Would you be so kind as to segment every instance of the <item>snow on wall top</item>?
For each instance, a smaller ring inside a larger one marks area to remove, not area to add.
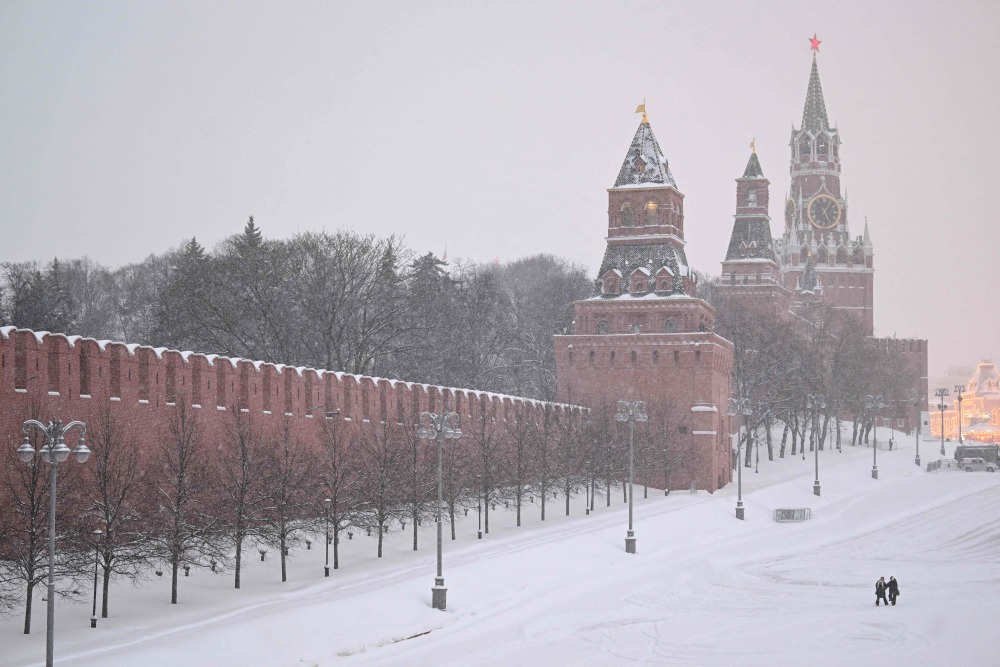
[[[47,337],[61,337],[67,340],[72,348],[79,340],[92,341],[103,351],[110,345],[115,344],[124,346],[132,357],[139,348],[151,349],[159,360],[167,352],[176,352],[185,363],[189,363],[191,356],[202,356],[212,367],[217,359],[226,359],[235,370],[240,362],[251,363],[257,371],[264,365],[272,365],[280,375],[285,367],[293,370],[301,377],[305,371],[314,371],[320,378],[328,374],[340,381],[347,377],[352,378],[358,386],[367,378],[377,387],[382,381],[393,387],[397,384],[402,384],[409,389],[419,386],[426,391],[433,387],[443,394],[447,389],[452,395],[463,394],[467,396],[486,397],[492,400],[508,400],[512,402],[529,403],[534,406],[550,406],[565,409],[577,409],[588,410],[584,407],[571,404],[548,402],[539,400],[465,388],[459,388],[417,383],[396,379],[380,378],[306,367],[295,367],[283,364],[229,357],[217,354],[204,354],[191,351],[182,351],[161,347],[153,347],[133,343],[129,344],[106,340],[98,340],[43,331],[36,331],[9,326],[0,327],[0,338],[9,339],[11,334],[19,331],[31,334],[39,345],[43,345]]]

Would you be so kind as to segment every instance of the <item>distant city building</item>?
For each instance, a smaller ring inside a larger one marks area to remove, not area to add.
[[[996,443],[1000,443],[1000,372],[992,360],[984,359],[978,365],[972,376],[963,385],[961,410],[959,410],[958,392],[951,392],[943,412],[943,417],[945,437],[955,440],[959,438],[959,423],[962,423],[962,440]],[[931,434],[940,438],[942,425],[942,412],[934,409],[931,414]]]

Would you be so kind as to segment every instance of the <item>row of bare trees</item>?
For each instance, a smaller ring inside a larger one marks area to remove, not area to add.
[[[819,305],[808,321],[794,317],[788,321],[760,316],[760,312],[737,302],[720,303],[716,331],[734,343],[733,395],[750,399],[752,414],[746,418],[746,445],[743,464],[750,467],[756,438],[763,438],[767,460],[800,453],[829,445],[842,446],[841,421],[846,419],[854,423],[851,445],[867,443],[876,418],[903,418],[920,398],[912,394],[916,379],[900,353],[879,345],[878,341],[866,336],[858,323],[835,316]],[[886,406],[877,414],[866,407],[866,396],[881,395]],[[779,443],[774,441],[776,426],[782,433]]]
[[[503,264],[446,263],[432,254],[417,255],[396,236],[382,238],[348,231],[299,233],[285,239],[266,239],[251,216],[243,230],[209,251],[192,238],[173,250],[112,270],[85,259],[0,264],[0,324],[278,363],[476,389],[551,400],[555,394],[553,334],[568,327],[572,319],[572,302],[589,294],[591,285],[583,269],[549,255],[539,255]]]
[[[303,543],[321,540],[328,525],[333,569],[340,568],[342,540],[362,531],[374,538],[375,557],[382,557],[385,534],[391,531],[409,531],[416,551],[422,524],[433,519],[437,495],[435,447],[417,438],[412,416],[403,416],[404,423],[355,424],[332,418],[300,424],[289,420],[265,422],[235,408],[223,433],[205,428],[196,412],[181,403],[156,433],[141,432],[128,413],[105,405],[87,419],[91,459],[84,465],[60,466],[56,572],[59,595],[80,596],[95,560],[94,530],[101,530],[97,551],[102,591],[101,615],[107,617],[114,580],[143,581],[154,570],[171,578],[171,603],[177,602],[182,579],[191,567],[232,572],[234,588],[241,588],[248,549],[276,553],[285,582],[290,551]],[[498,420],[484,413],[463,418],[463,437],[444,446],[442,474],[443,510],[455,540],[458,518],[478,508],[489,533],[491,516],[501,505],[520,527],[524,511],[535,507],[542,521],[553,511],[571,512],[570,498],[583,492],[591,510],[600,494],[610,506],[613,488],[623,487],[628,468],[628,438],[607,410],[562,415],[525,406]],[[0,453],[0,611],[24,610],[24,633],[29,632],[34,592],[47,576],[48,466],[37,457],[29,464],[20,463],[12,446]],[[636,480],[645,486],[688,464],[687,453],[670,442],[670,421],[665,413],[636,432]],[[34,402],[22,417],[39,419],[45,412],[43,403]],[[561,493],[562,506],[552,506]]]

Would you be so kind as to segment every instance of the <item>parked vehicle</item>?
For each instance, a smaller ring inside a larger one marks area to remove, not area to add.
[[[1000,461],[1000,445],[979,443],[971,444],[967,443],[956,446],[954,454],[955,460],[960,462],[963,459],[979,457],[989,462],[996,464]]]
[[[981,471],[995,472],[997,466],[994,462],[989,462],[980,457],[963,458],[960,465],[966,472]]]

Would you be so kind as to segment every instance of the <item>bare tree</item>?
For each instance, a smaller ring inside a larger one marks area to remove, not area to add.
[[[234,405],[226,439],[218,457],[219,481],[220,490],[225,500],[221,527],[226,530],[235,548],[234,571],[234,587],[238,590],[241,586],[242,554],[245,540],[259,533],[268,503],[265,475],[265,449],[250,412],[244,412]]]
[[[364,504],[364,514],[368,524],[366,528],[377,532],[377,557],[382,558],[384,532],[388,529],[389,523],[399,515],[400,497],[400,480],[405,463],[405,450],[400,445],[401,438],[398,427],[384,423],[372,425],[359,434],[359,449],[358,466],[360,483],[358,489],[359,496]]]
[[[403,468],[400,489],[412,529],[412,548],[415,552],[418,548],[418,530],[422,518],[428,515],[428,504],[436,498],[436,486],[435,457],[428,455],[430,441],[424,441],[417,437],[415,428],[403,428],[398,429],[401,444],[405,447],[405,464]],[[407,415],[402,418],[405,423],[416,421]]]
[[[313,457],[307,452],[303,443],[292,432],[290,421],[285,418],[276,435],[276,442],[266,460],[266,486],[270,507],[266,515],[266,539],[278,548],[281,561],[281,582],[287,581],[287,559],[291,546],[297,543],[304,525],[303,520],[310,505],[315,506],[313,501],[317,485],[314,473]]]
[[[85,512],[102,532],[100,539],[100,562],[103,575],[102,584],[103,598],[101,614],[104,619],[108,616],[110,583],[114,578],[139,579],[151,559],[149,535],[146,529],[150,508],[146,492],[148,487],[144,469],[140,463],[139,444],[132,430],[124,419],[114,414],[109,404],[92,411],[88,424],[88,439],[92,454],[88,463],[79,471],[82,478],[79,490]],[[90,538],[86,531],[83,537]]]
[[[226,553],[218,544],[217,533],[220,523],[218,507],[213,507],[212,496],[216,490],[196,419],[188,410],[184,401],[179,401],[161,441],[160,459],[165,461],[160,476],[154,483],[159,506],[160,524],[153,538],[155,553],[171,566],[171,604],[177,604],[179,570],[182,566],[201,565],[207,557],[213,564],[224,562]]]
[[[475,461],[474,469],[479,482],[478,486],[482,492],[482,499],[484,518],[484,532],[489,533],[490,510],[499,498],[505,481],[504,476],[502,453],[502,438],[503,432],[493,415],[487,414],[485,403],[480,403],[480,417],[473,426],[470,443]]]
[[[516,512],[516,526],[521,527],[521,516],[524,497],[530,492],[534,480],[533,471],[533,455],[537,449],[537,428],[531,415],[527,413],[520,404],[516,409],[514,415],[508,417],[505,432],[505,436],[509,443],[511,456],[509,480],[511,485],[509,491],[512,493]]]
[[[343,531],[358,523],[358,513],[362,506],[362,501],[359,494],[359,472],[356,459],[352,457],[352,445],[358,444],[350,438],[351,431],[342,424],[336,417],[325,421],[320,426],[321,463],[318,471],[320,482],[330,502],[329,507],[325,509],[332,531],[331,539],[333,547],[333,569],[339,569],[339,554],[340,536]]]

